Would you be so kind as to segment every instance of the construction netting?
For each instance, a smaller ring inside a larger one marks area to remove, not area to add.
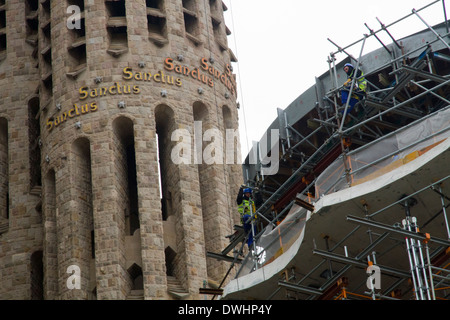
[[[307,210],[299,206],[294,203],[285,218],[277,226],[268,225],[258,239],[256,240],[255,245],[250,248],[251,252],[244,261],[238,275],[240,277],[250,273],[262,267],[266,266],[278,258],[284,253],[288,251],[295,242],[301,243],[304,235],[305,228],[305,224],[307,217]]]
[[[331,193],[372,180],[389,172],[419,157],[447,139],[450,135],[450,108],[448,107],[439,111],[434,114],[421,119],[380,139],[366,145],[354,151],[342,155],[334,162],[318,177],[315,185],[317,198],[323,195]]]

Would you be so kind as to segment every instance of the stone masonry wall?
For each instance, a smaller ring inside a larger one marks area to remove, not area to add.
[[[7,39],[7,58],[0,63],[0,124],[8,122],[8,150],[9,228],[0,235],[0,299],[32,299],[31,254],[42,250],[44,299],[127,299],[135,289],[142,288],[144,299],[172,299],[181,297],[172,294],[167,274],[166,239],[174,239],[173,275],[185,290],[184,299],[199,299],[198,289],[209,279],[220,283],[229,265],[206,257],[206,251],[220,251],[229,243],[225,236],[231,234],[238,217],[234,199],[242,179],[241,165],[217,163],[194,163],[194,120],[202,121],[203,133],[210,129],[223,135],[200,143],[205,153],[214,139],[222,139],[225,147],[226,129],[237,129],[238,119],[233,81],[234,75],[227,76],[232,57],[226,46],[226,34],[221,1],[191,1],[193,5],[184,10],[182,0],[160,0],[161,8],[147,8],[145,0],[125,1],[126,18],[109,19],[108,2],[85,0],[83,12],[85,35],[75,42],[73,30],[67,27],[67,3],[63,1],[39,1],[38,13],[41,27],[49,13],[50,29],[40,29],[38,48],[27,42],[25,1],[11,0],[6,5]],[[30,177],[29,137],[27,127],[28,101],[38,96],[39,102],[41,164],[30,163],[41,167],[42,188],[31,190]],[[191,154],[190,163],[174,163],[172,153],[181,141],[172,141],[172,134],[177,129],[191,135],[183,154]],[[126,252],[127,244],[132,235],[128,234],[131,210],[138,212],[140,243],[138,252]],[[164,39],[156,37],[152,29],[149,33],[147,15],[154,14],[165,18]],[[113,23],[126,24],[127,42],[117,41],[106,26]],[[169,198],[171,221],[163,221],[160,192]],[[76,273],[67,272],[73,266],[79,267],[81,288],[72,289],[68,282]],[[185,12],[194,12],[197,19],[196,25],[185,26]],[[159,184],[158,158],[161,164],[162,191]],[[6,147],[0,147],[0,166],[5,152]],[[51,43],[51,65],[46,61]],[[129,172],[135,169],[137,177],[130,179]],[[212,23],[211,12],[221,23]],[[235,151],[240,148],[237,134]],[[133,194],[133,180],[138,194]],[[82,55],[84,45],[86,54],[85,62]],[[76,73],[77,58],[81,59]],[[164,228],[170,222],[174,228]],[[129,159],[133,150],[134,160]]]
[[[42,218],[40,210],[39,190],[31,190],[30,179],[29,144],[27,124],[28,120],[28,102],[35,93],[39,84],[38,71],[33,53],[34,47],[25,41],[26,29],[25,24],[26,18],[24,1],[12,0],[5,3],[7,40],[6,56],[5,60],[0,61],[0,120],[0,126],[7,122],[8,164],[7,168],[8,188],[8,219],[0,236],[0,298],[5,299],[32,299],[31,282],[31,257],[33,253],[42,250]],[[0,198],[5,199],[4,188]],[[0,131],[5,131],[4,127]],[[3,167],[0,171],[4,171]]]

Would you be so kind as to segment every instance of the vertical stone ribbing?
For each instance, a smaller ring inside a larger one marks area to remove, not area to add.
[[[7,197],[5,193],[5,180],[0,178],[3,185],[0,198],[3,203],[7,200],[8,213],[2,212],[8,218],[6,222],[0,223],[0,298],[5,299],[31,299],[32,295],[31,287],[32,277],[31,257],[33,253],[42,250],[42,236],[43,232],[42,219],[40,211],[39,186],[31,193],[30,178],[30,164],[29,150],[30,144],[28,127],[28,102],[35,92],[39,82],[38,72],[33,56],[34,46],[26,42],[27,33],[26,22],[26,10],[25,1],[14,0],[0,1],[2,33],[0,41],[0,131],[3,136],[7,126],[8,156],[7,165],[3,164],[0,170],[3,176],[7,175]],[[35,282],[36,288],[43,286]],[[0,147],[2,151],[4,156],[5,148]]]
[[[58,252],[57,243],[58,245],[56,214],[57,207],[56,198],[56,180],[54,171],[50,170],[43,180],[43,190],[42,194],[43,212],[43,223],[44,227],[43,244],[44,251],[43,252],[43,265],[45,278],[44,279],[44,298],[52,300],[57,299],[58,295]]]
[[[9,188],[8,155],[8,121],[4,118],[0,118],[0,218],[1,224],[3,229],[9,226],[8,220],[9,212],[9,206],[8,202]]]

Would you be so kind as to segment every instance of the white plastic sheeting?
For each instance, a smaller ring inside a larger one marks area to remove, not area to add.
[[[243,264],[240,270],[238,278],[234,279],[227,285],[224,291],[224,297],[228,292],[232,292],[249,288],[259,284],[275,276],[278,276],[279,272],[285,269],[288,264],[296,254],[303,240],[306,221],[309,217],[310,212],[294,203],[285,219],[277,227],[267,227],[256,243],[256,249],[258,256],[253,258],[249,254],[249,258],[244,260]]]
[[[420,120],[387,136],[372,144],[367,145],[339,158],[333,163],[317,178],[316,185],[316,198],[349,187],[362,183],[387,173],[410,161],[411,161],[425,153],[431,148],[442,142],[450,136],[450,108],[447,107],[426,118]]]

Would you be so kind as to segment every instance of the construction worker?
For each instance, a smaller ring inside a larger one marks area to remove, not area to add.
[[[236,200],[238,205],[238,211],[240,215],[241,224],[243,224],[245,232],[249,234],[247,243],[249,248],[253,243],[253,233],[255,229],[251,232],[252,220],[252,216],[256,219],[255,213],[258,206],[262,204],[262,196],[256,189],[254,195],[252,189],[243,185],[239,189],[238,195]]]
[[[364,98],[366,94],[367,86],[367,81],[364,77],[364,75],[362,71],[358,69],[356,73],[353,65],[349,63],[346,63],[343,68],[347,75],[347,81],[343,84],[344,88],[341,91],[341,99],[343,104],[346,104],[350,90],[352,82],[356,74],[356,78],[354,81],[355,86],[352,91],[352,95],[349,104],[348,112],[351,112],[356,103]]]

